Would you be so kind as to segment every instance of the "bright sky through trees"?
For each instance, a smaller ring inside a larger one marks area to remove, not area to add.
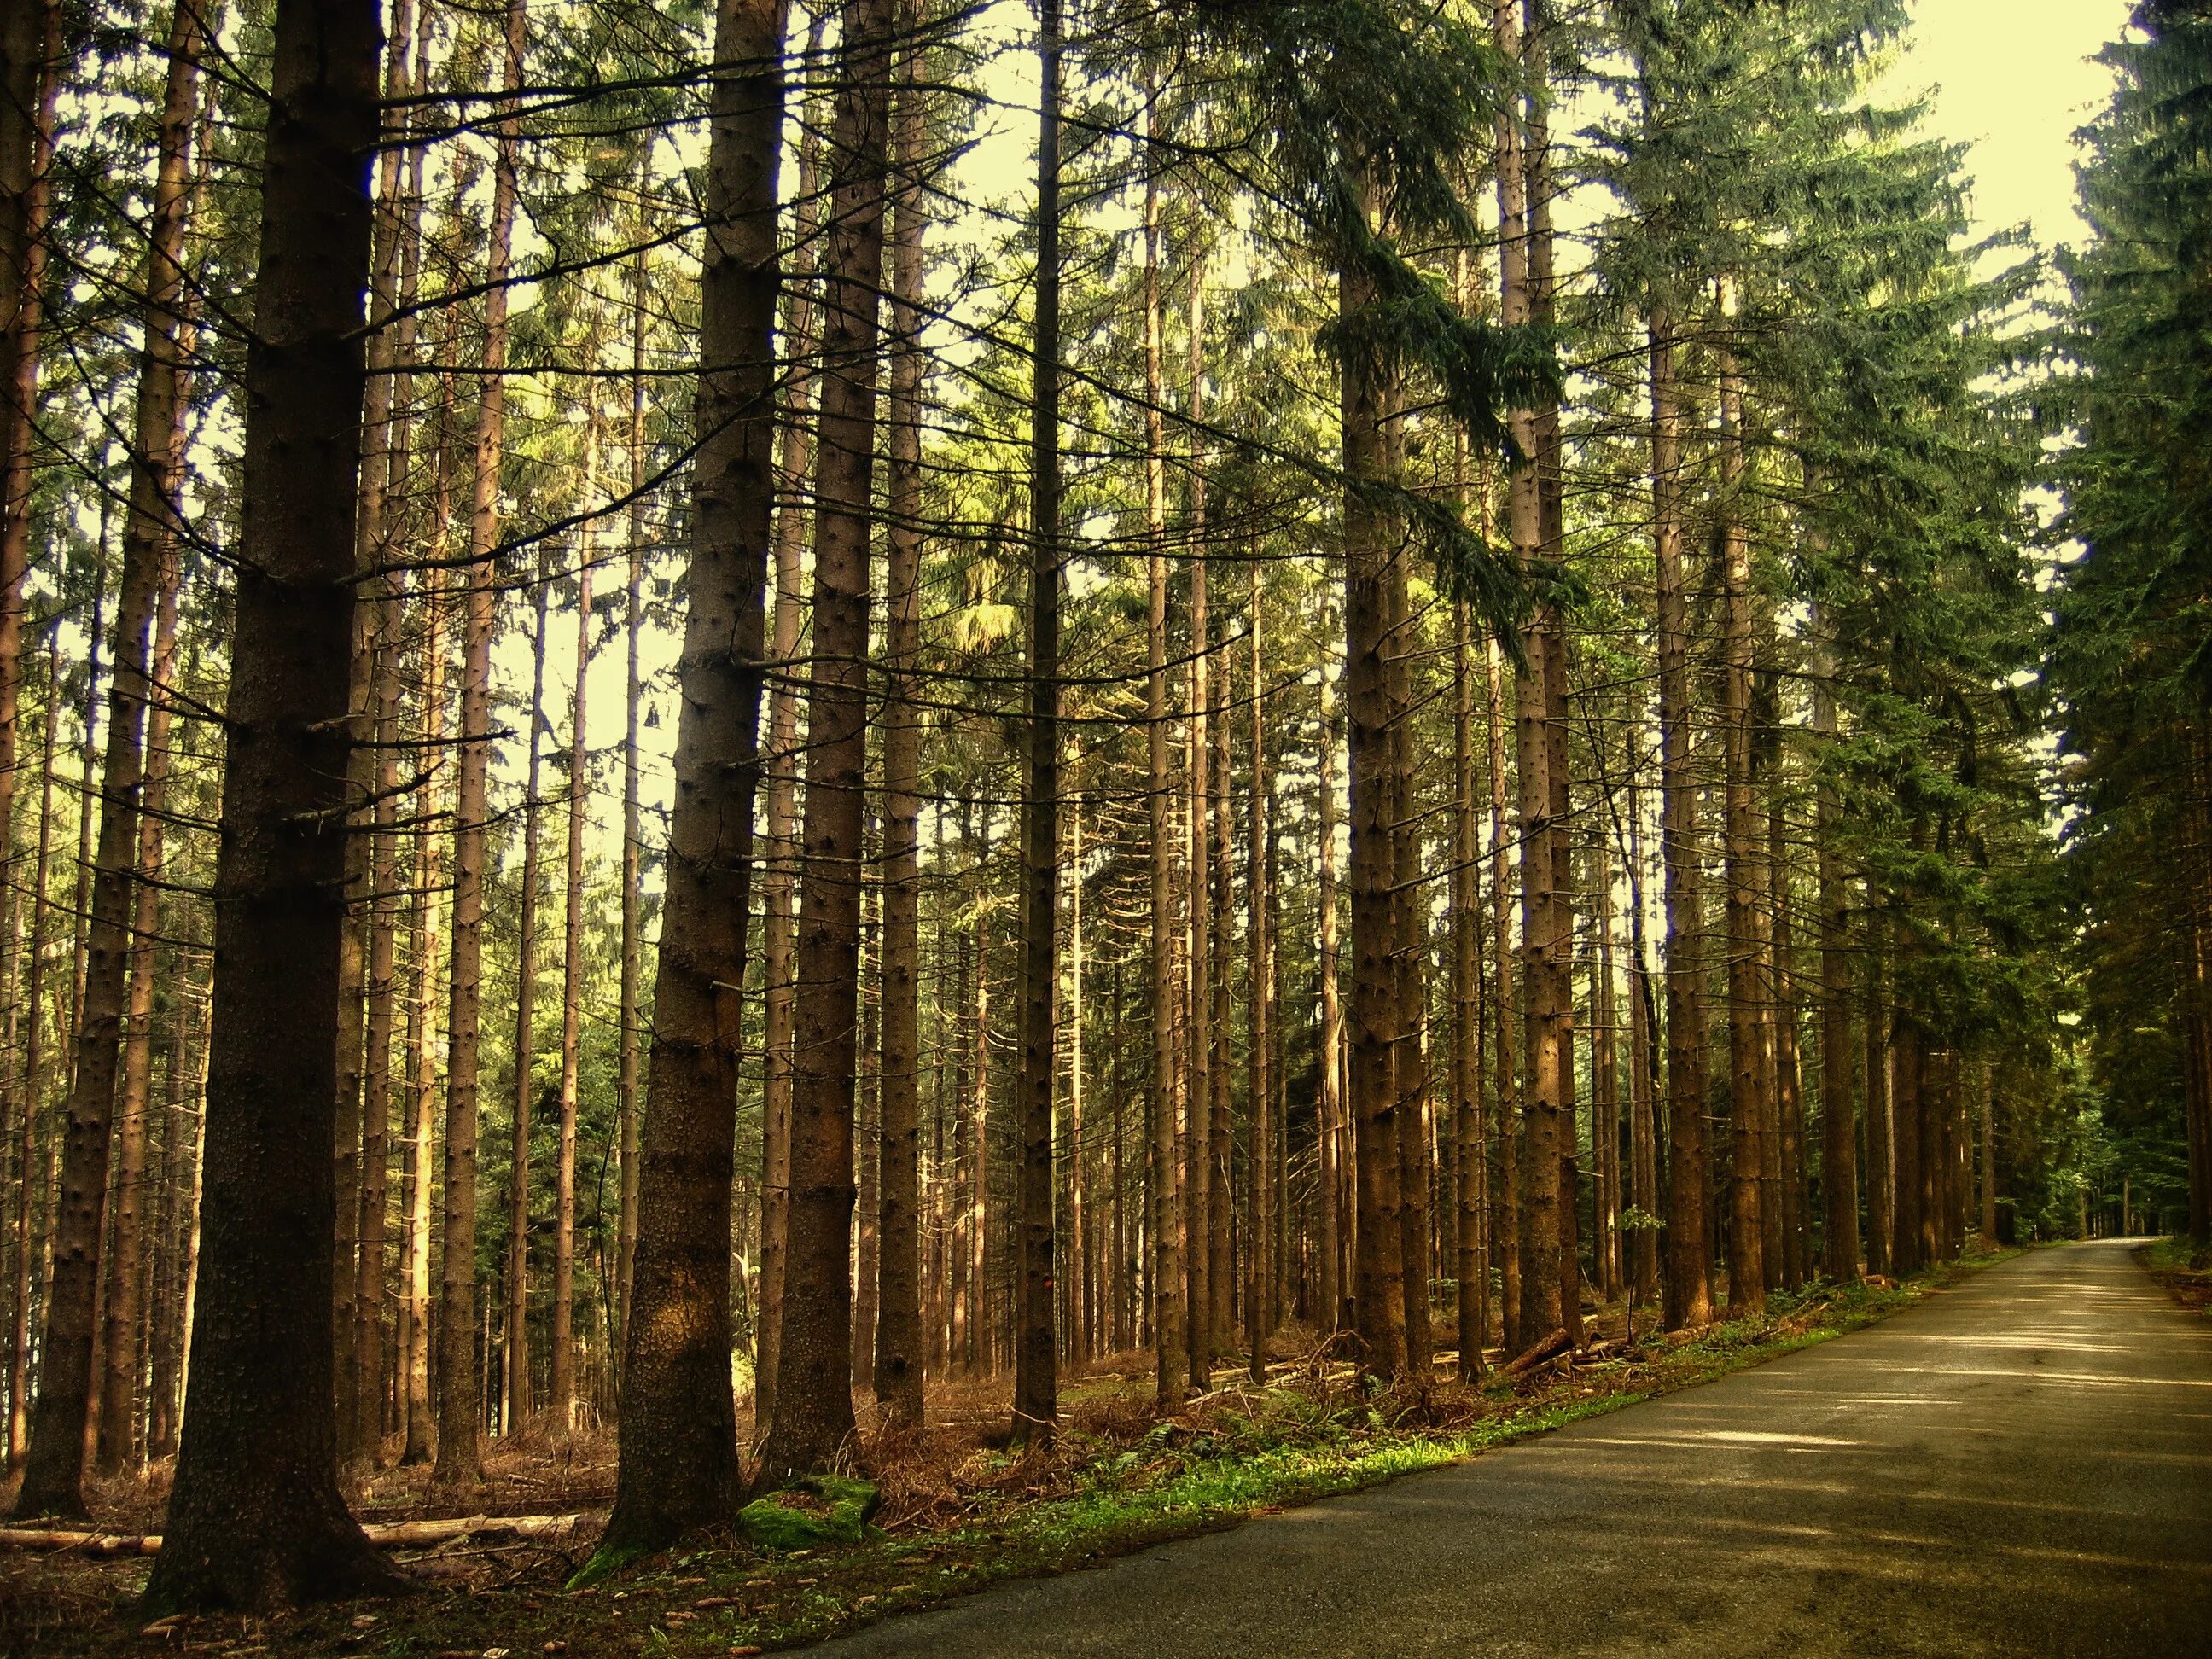
[[[2110,95],[2110,71],[2092,59],[2106,43],[2123,34],[2130,9],[2125,0],[1918,0],[1910,45],[1893,73],[1899,89],[1933,86],[1932,127],[1944,137],[1973,144],[1967,168],[1976,182],[1974,212],[1984,231],[2029,222],[2044,245],[2079,240],[2084,229],[2075,210],[2074,133]]]

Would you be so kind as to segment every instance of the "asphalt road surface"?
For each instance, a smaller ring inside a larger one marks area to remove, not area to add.
[[[878,1626],[830,1647],[838,1655],[1210,1656],[1280,1655],[2126,1655],[2131,1659],[2212,1656],[2212,1326],[2179,1310],[2113,1241],[2038,1251],[1983,1273],[1877,1327],[1707,1385],[1599,1418],[1446,1469],[1122,1559],[1096,1570],[1012,1584]]]

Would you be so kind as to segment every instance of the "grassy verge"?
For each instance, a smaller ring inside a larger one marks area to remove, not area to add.
[[[1891,1315],[1999,1256],[1972,1258],[1906,1282],[1776,1297],[1765,1317],[1712,1326],[1686,1339],[1653,1340],[1516,1386],[1498,1378],[1469,1389],[1447,1382],[1372,1393],[1318,1366],[1262,1389],[1222,1389],[1164,1420],[1119,1400],[1112,1410],[1075,1411],[1048,1470],[988,1450],[975,1453],[953,1500],[908,1508],[889,1531],[854,1547],[765,1554],[724,1539],[629,1571],[584,1591],[562,1593],[556,1561],[509,1584],[428,1592],[407,1601],[318,1609],[264,1623],[210,1620],[160,1636],[216,1651],[382,1656],[391,1659],[456,1659],[539,1654],[726,1656],[796,1646],[1012,1578],[1066,1571],[1168,1540],[1235,1525],[1251,1516],[1460,1462],[1492,1449],[1826,1341]],[[56,1650],[93,1651],[123,1632],[114,1624],[102,1633],[79,1629]]]
[[[2212,1253],[2196,1248],[2187,1238],[2177,1237],[2160,1239],[2135,1249],[2136,1260],[2184,1306],[2212,1318]]]

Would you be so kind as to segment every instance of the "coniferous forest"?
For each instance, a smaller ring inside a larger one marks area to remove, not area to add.
[[[195,1639],[301,1651],[750,1652],[1419,1467],[1864,1324],[2055,1241],[2161,1237],[2146,1260],[2201,1302],[2212,1220],[2212,7],[2144,0],[2104,56],[2113,92],[2078,137],[2079,242],[1980,225],[1969,155],[1888,73],[1913,38],[1907,0],[7,0],[0,51],[0,1646]]]

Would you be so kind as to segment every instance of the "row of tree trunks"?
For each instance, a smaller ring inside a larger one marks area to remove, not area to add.
[[[149,702],[149,641],[165,573],[173,568],[178,477],[183,242],[190,195],[190,147],[197,107],[201,27],[191,8],[178,7],[171,33],[141,315],[143,345],[136,400],[129,499],[116,618],[85,966],[64,1137],[38,1393],[16,1514],[75,1518],[86,1513],[81,1489],[87,1416],[93,1395],[96,1316],[118,1087],[130,990],[135,883],[141,864],[140,831],[146,712]],[[118,1338],[134,1341],[144,1132],[143,1088],[134,1122],[126,1113],[118,1242],[131,1255],[131,1279],[120,1299],[132,1322]],[[119,1468],[126,1449],[131,1389],[123,1389],[106,1425],[101,1462]]]

